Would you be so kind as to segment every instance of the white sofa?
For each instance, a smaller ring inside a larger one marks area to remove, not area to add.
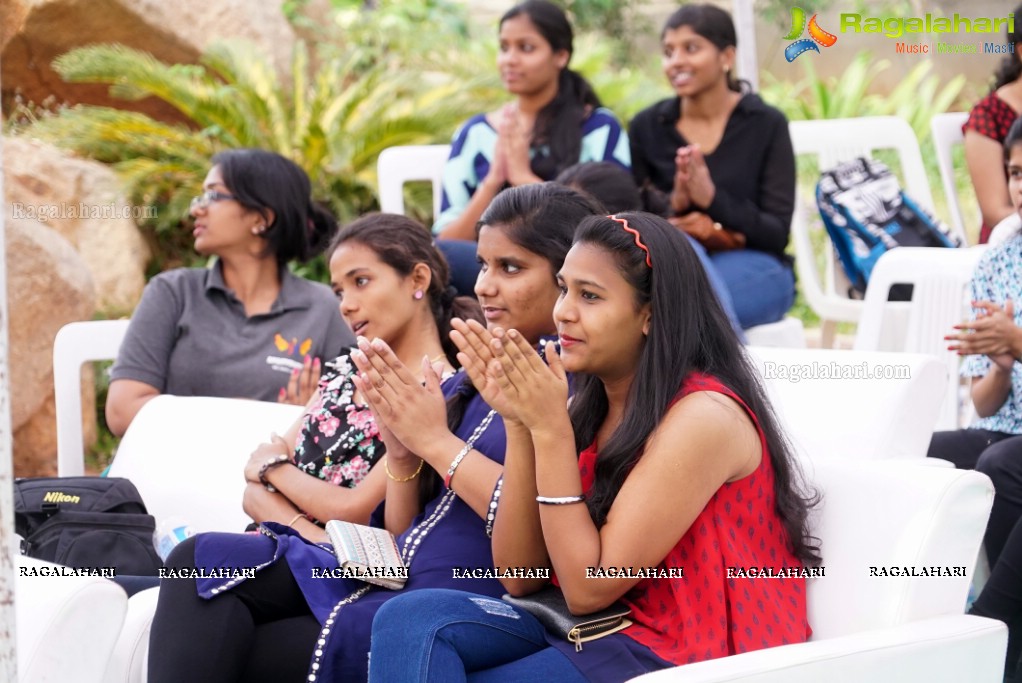
[[[924,457],[938,418],[947,384],[945,366],[935,357],[921,354],[821,349],[799,349],[748,347],[748,352],[758,367],[769,396],[790,441],[799,454],[811,460],[831,459],[880,460]],[[856,379],[833,378],[836,372],[847,375],[868,373],[872,376],[890,374],[890,378]],[[827,379],[818,377],[825,372],[832,376]]]
[[[649,682],[684,681],[839,681],[892,680],[925,683],[936,681],[1000,682],[1007,634],[1002,623],[961,614],[992,499],[990,480],[980,473],[889,462],[855,462],[835,460],[814,463],[807,474],[824,499],[813,518],[813,532],[821,541],[826,577],[809,580],[809,614],[814,633],[812,641],[668,670],[636,679]],[[144,681],[145,650],[157,589],[132,596],[129,619],[106,681]],[[964,567],[964,576],[934,578],[870,577],[870,566]]]
[[[750,353],[765,375],[766,362],[778,364],[834,363],[874,368],[887,364],[907,366],[910,379],[870,380],[805,380],[794,382],[777,376],[764,382],[792,439],[826,498],[815,524],[823,546],[827,576],[811,585],[811,623],[816,631],[813,642],[795,647],[799,670],[814,662],[851,658],[856,652],[869,664],[881,653],[916,652],[928,638],[940,643],[943,654],[982,647],[1000,667],[1006,635],[999,623],[961,616],[970,578],[945,578],[927,584],[925,580],[862,577],[857,569],[867,557],[879,564],[966,566],[971,577],[992,495],[988,479],[976,473],[924,468],[909,464],[864,462],[889,458],[921,462],[946,387],[943,364],[930,357],[913,354],[750,348]],[[264,438],[272,429],[283,430],[293,416],[262,404],[234,400],[161,397],[147,404],[123,443],[112,473],[133,479],[155,515],[183,513],[197,530],[237,530],[245,519],[240,510],[241,467],[249,449],[221,440],[215,429],[227,415],[232,425],[257,425],[258,434],[246,438]],[[109,683],[145,680],[145,657],[158,588],[131,597],[126,622],[103,679]],[[737,675],[743,662],[764,660],[768,671],[785,664],[779,649],[742,655],[727,676]],[[656,674],[693,676],[709,665],[711,681],[717,661]],[[219,467],[206,469],[212,448],[230,449]],[[216,437],[182,429],[184,424],[214,431]],[[805,680],[831,680],[808,668]],[[186,474],[202,463],[202,482]],[[962,680],[988,681],[983,675]]]
[[[994,493],[989,479],[980,473],[889,462],[853,462],[847,461],[816,461],[809,476],[824,498],[813,519],[812,530],[821,542],[825,577],[808,579],[809,622],[815,632],[808,643],[783,646],[665,670],[633,679],[637,683],[741,681],[751,683],[796,683],[884,681],[903,683],[1001,683],[1007,631],[1001,622],[962,614],[965,600]],[[870,567],[963,567],[965,576],[938,577],[870,576]]]
[[[59,569],[58,565],[25,556],[14,555],[15,627],[19,683],[100,683],[123,625],[129,600],[122,588],[105,578],[39,575]]]

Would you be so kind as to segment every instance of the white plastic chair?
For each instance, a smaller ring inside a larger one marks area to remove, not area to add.
[[[816,155],[821,172],[842,162],[862,156],[871,156],[875,150],[894,149],[900,159],[902,186],[922,207],[932,211],[933,202],[917,140],[913,131],[907,122],[897,116],[826,120],[794,121],[789,124],[795,155]],[[804,197],[796,197],[791,232],[795,248],[798,277],[808,304],[820,316],[823,330],[822,345],[832,346],[837,321],[858,322],[864,303],[848,296],[850,285],[833,251],[829,248],[822,282],[816,267]],[[812,213],[817,212],[812,200]]]
[[[744,330],[746,337],[747,344],[751,346],[802,349],[807,348],[804,326],[801,320],[794,317],[788,316],[779,321],[756,326]]]
[[[947,387],[937,423],[937,429],[956,429],[960,427],[959,355],[948,350],[944,336],[952,330],[952,326],[968,316],[968,288],[976,265],[986,249],[985,245],[962,249],[923,248],[902,247],[883,254],[872,271],[864,303],[864,311],[858,326],[854,349],[860,351],[900,351],[929,354],[939,358],[948,370]],[[913,289],[903,336],[885,334],[885,326],[893,323],[885,314],[893,305],[887,301],[891,285],[898,283],[911,283]]]
[[[81,476],[84,472],[84,449],[82,429],[81,366],[87,362],[115,359],[130,322],[126,320],[89,321],[68,323],[59,330],[54,341],[53,359],[59,476]]]
[[[930,128],[936,152],[937,160],[950,217],[950,222],[955,231],[964,235],[965,231],[964,220],[956,186],[952,152],[954,145],[963,143],[962,127],[968,118],[968,112],[948,112],[936,115],[931,119]]]
[[[377,174],[380,208],[382,212],[404,214],[403,185],[410,181],[428,181],[432,183],[434,219],[440,214],[443,170],[450,153],[450,145],[411,145],[386,148],[379,154],[377,165]]]

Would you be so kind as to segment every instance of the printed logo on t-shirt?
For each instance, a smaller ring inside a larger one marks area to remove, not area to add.
[[[267,356],[266,362],[273,370],[290,373],[295,369],[301,369],[303,365],[303,360],[313,346],[313,340],[309,337],[300,343],[296,337],[288,339],[278,332],[274,337],[273,342],[276,350],[288,356],[271,355]]]

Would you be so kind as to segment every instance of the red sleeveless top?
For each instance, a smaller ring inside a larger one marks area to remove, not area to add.
[[[756,426],[762,447],[761,463],[752,474],[721,486],[657,569],[683,568],[683,578],[648,578],[642,580],[620,599],[632,609],[632,625],[622,632],[669,662],[680,665],[778,645],[803,642],[812,634],[807,619],[805,578],[748,578],[748,568],[760,572],[765,568],[802,568],[800,561],[788,550],[788,536],[774,504],[774,474],[765,439],[757,418],[739,397],[712,376],[694,372],[686,378],[672,404],[693,392],[708,391],[720,393],[741,404]],[[597,454],[594,444],[580,453],[579,464],[583,488],[587,494],[592,487]],[[745,577],[729,578],[728,569]]]

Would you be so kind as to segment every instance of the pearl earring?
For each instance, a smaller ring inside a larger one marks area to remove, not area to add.
[[[259,236],[263,234],[266,230],[266,225],[259,225],[253,227],[251,231],[253,235]]]
[[[424,294],[422,290],[416,290],[413,296],[415,300],[420,300],[423,298]]]

